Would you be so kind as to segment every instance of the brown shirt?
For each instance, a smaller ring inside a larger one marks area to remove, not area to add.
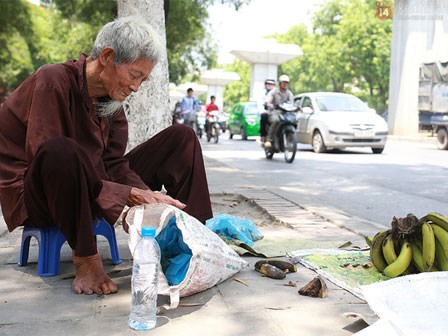
[[[148,189],[138,175],[129,168],[127,159],[123,157],[128,139],[128,124],[123,110],[117,115],[108,119],[96,117],[92,101],[88,95],[85,68],[86,55],[82,54],[78,61],[68,61],[64,64],[44,65],[22,83],[10,96],[0,110],[0,199],[3,215],[10,231],[21,225],[28,216],[23,197],[24,187],[24,177],[28,168],[41,144],[49,138],[60,136],[68,137],[76,141],[88,155],[99,176],[103,179],[103,187],[97,199],[105,217],[110,223],[114,223],[127,201],[131,187]]]

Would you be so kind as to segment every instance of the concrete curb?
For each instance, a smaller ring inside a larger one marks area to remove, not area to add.
[[[388,140],[397,141],[410,142],[425,143],[432,144],[436,145],[436,136],[431,136],[431,132],[426,132],[422,133],[419,133],[419,135],[413,137],[409,136],[389,135],[388,136]]]

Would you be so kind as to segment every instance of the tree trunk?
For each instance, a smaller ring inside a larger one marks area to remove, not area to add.
[[[382,84],[379,84],[379,92],[380,100],[382,104],[382,108],[383,110],[387,108],[387,104],[388,96],[387,98],[388,92]]]
[[[148,80],[142,84],[138,92],[132,95],[125,101],[125,111],[128,119],[129,127],[129,135],[128,150],[133,148],[138,144],[146,140],[171,124],[171,114],[169,108],[169,92],[168,63],[166,51],[166,36],[164,8],[164,0],[118,0],[118,16],[139,15],[147,22],[151,24],[163,40],[165,48],[164,55],[160,61],[154,68]]]

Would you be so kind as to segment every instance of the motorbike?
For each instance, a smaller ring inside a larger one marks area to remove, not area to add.
[[[219,123],[221,128],[222,133],[225,133],[227,129],[227,125],[228,115],[226,112],[220,112],[218,119],[219,119]]]
[[[196,115],[196,133],[199,138],[202,138],[202,136],[205,132],[206,115],[204,111],[198,111]]]
[[[294,161],[297,149],[297,137],[296,133],[297,123],[297,112],[300,108],[292,104],[286,103],[276,106],[276,108],[279,112],[279,120],[270,148],[263,145],[265,152],[266,159],[272,159],[275,153],[284,153],[284,158],[287,163],[291,163]]]
[[[207,120],[208,125],[206,137],[207,135],[207,140],[209,143],[213,137],[214,139],[214,143],[218,143],[219,139],[219,135],[221,131],[221,126],[220,124],[218,114],[219,116],[219,111],[211,111],[213,112],[209,112],[209,116]]]
[[[178,124],[184,124],[184,119],[183,115],[181,111],[177,111],[173,113],[173,117],[172,122],[173,125]]]

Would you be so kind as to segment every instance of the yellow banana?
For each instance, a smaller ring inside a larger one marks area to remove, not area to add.
[[[435,258],[435,238],[433,229],[432,225],[428,222],[424,222],[421,229],[422,231],[422,246],[423,266],[425,271],[427,271],[433,266]]]
[[[403,239],[399,238],[395,239],[393,239],[395,252],[397,255],[400,252],[403,241]]]
[[[388,230],[386,231],[382,231],[376,234],[372,241],[372,246],[370,249],[370,255],[372,262],[377,269],[381,272],[382,272],[387,265],[386,261],[384,259],[382,249],[382,245],[383,241],[386,237],[391,231],[392,230]]]
[[[410,244],[405,240],[401,248],[401,250],[396,260],[391,264],[386,267],[383,271],[384,275],[391,277],[396,277],[402,274],[409,266],[412,260],[412,250]]]
[[[412,253],[413,263],[421,273],[425,271],[424,269],[423,256],[421,251],[417,244],[418,243],[413,242],[409,245],[411,245]]]
[[[366,243],[369,247],[370,249],[372,246],[372,240],[373,240],[372,238],[368,236],[364,236],[365,241]]]
[[[382,250],[384,258],[389,266],[391,264],[397,259],[396,251],[395,253],[394,241],[392,238],[392,234],[389,234],[383,241],[382,246]]]
[[[420,222],[429,221],[430,221],[435,224],[438,225],[447,231],[448,231],[448,219],[447,217],[435,212],[430,212],[432,213],[429,213],[420,220]]]
[[[435,245],[436,251],[436,256],[435,254],[436,261],[441,271],[448,271],[448,257],[443,249],[443,248],[440,242],[436,239]]]
[[[443,250],[448,257],[448,232],[438,225],[432,224],[433,231],[436,238],[439,242],[440,243]]]

